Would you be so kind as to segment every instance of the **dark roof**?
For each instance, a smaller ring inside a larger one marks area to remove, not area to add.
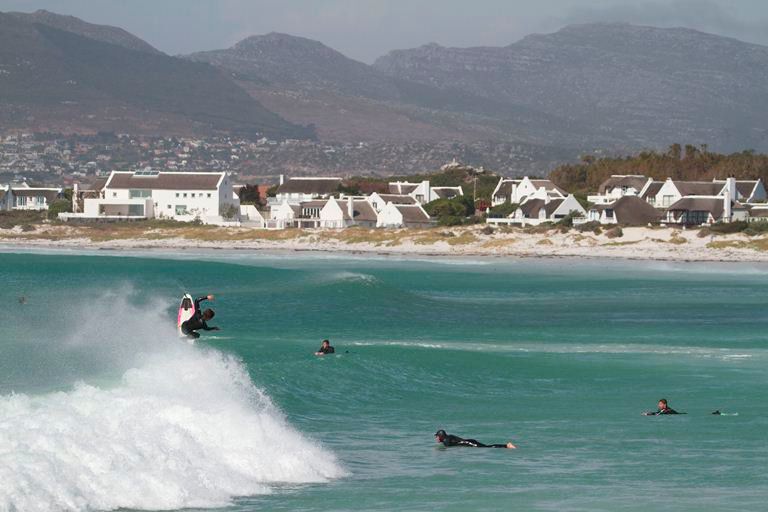
[[[669,208],[670,211],[703,211],[710,212],[715,220],[717,220],[721,218],[724,212],[724,208],[723,199],[718,197],[685,197],[672,204]]]
[[[144,189],[167,190],[216,190],[218,183],[222,177],[222,173],[192,173],[162,172],[152,175],[138,176],[133,173],[116,172],[112,175],[108,182],[109,189]]]
[[[311,200],[313,201],[309,201],[301,202],[300,205],[301,208],[322,208],[327,204],[327,200]]]
[[[520,209],[525,217],[538,217],[539,211],[544,204],[544,199],[532,199],[526,201],[520,205]]]
[[[624,196],[613,203],[605,205],[594,205],[591,210],[603,211],[608,209],[613,210],[617,223],[624,225],[631,225],[640,226],[658,222],[662,219],[663,213],[652,206],[642,199],[636,196]]]
[[[736,181],[736,188],[739,194],[743,197],[747,198],[751,197],[753,191],[758,181]]]
[[[375,210],[370,203],[364,200],[360,200],[356,201],[353,201],[353,212],[354,220],[359,221],[369,221],[376,222],[378,217]]]
[[[414,206],[408,205],[394,205],[402,215],[404,222],[421,222],[423,223],[431,221],[431,219],[427,213],[418,205]]]
[[[664,183],[663,181],[653,181],[647,188],[640,197],[645,200],[652,196],[654,197],[657,195]]]
[[[548,191],[554,190],[564,195],[564,196],[569,194],[563,189],[554,184],[551,180],[545,179],[532,179],[531,182],[537,189],[543,187]]]
[[[461,195],[461,193],[456,189],[461,187],[433,187],[432,192],[436,194],[439,198],[443,198],[448,199]]]
[[[397,194],[379,194],[379,197],[387,203],[411,205],[417,203],[416,199],[411,196],[407,195]]]
[[[502,180],[494,197],[510,197],[512,192],[512,186],[520,183],[520,180]]]
[[[342,182],[341,178],[290,178],[277,188],[277,194],[300,193],[318,195],[331,195],[337,192]]]
[[[599,195],[605,195],[607,191],[619,187],[630,187],[635,188],[639,193],[648,180],[648,178],[644,176],[612,176],[599,185]]]
[[[768,205],[764,206],[748,206],[749,212],[750,217],[768,217]]]
[[[79,189],[82,191],[101,191],[107,183],[108,178],[99,178],[90,184]]]
[[[680,181],[674,181],[674,183],[680,193],[683,197],[688,196],[713,196],[717,195],[721,192],[725,185],[724,183],[708,182]]]
[[[403,183],[389,183],[388,187],[390,194],[408,194],[412,192],[417,188],[419,184]]]

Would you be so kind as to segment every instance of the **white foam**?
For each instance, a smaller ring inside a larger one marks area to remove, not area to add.
[[[117,508],[162,509],[226,506],[233,497],[270,493],[278,485],[323,482],[346,474],[332,454],[296,431],[262,391],[253,385],[242,363],[215,350],[186,345],[174,338],[172,320],[168,326],[156,325],[155,347],[149,352],[145,341],[140,348],[144,351],[112,386],[80,382],[68,390],[41,395],[15,394],[0,396],[0,510],[108,510]],[[115,305],[132,318],[146,322],[153,318],[122,303]]]

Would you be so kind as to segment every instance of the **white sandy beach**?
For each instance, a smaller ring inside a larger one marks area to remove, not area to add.
[[[138,232],[133,227],[126,229],[119,227],[105,234],[103,228],[94,234],[87,227],[43,226],[24,233],[18,227],[11,230],[0,230],[0,244],[14,247],[127,250],[144,249],[180,250],[184,248],[281,251],[312,251],[406,255],[499,257],[575,257],[681,261],[718,261],[751,262],[768,261],[768,237],[751,237],[741,234],[699,236],[699,230],[654,229],[641,227],[623,229],[623,236],[615,238],[572,230],[565,233],[554,230],[542,233],[528,232],[516,229],[483,233],[483,226],[440,228],[425,230],[314,230],[273,232],[243,228],[150,229]]]

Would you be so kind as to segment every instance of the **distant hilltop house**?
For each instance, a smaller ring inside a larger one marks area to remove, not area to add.
[[[530,199],[561,199],[566,197],[568,193],[548,179],[532,179],[525,177],[521,179],[515,179],[501,178],[498,183],[492,194],[492,206],[496,206],[507,203],[512,204],[521,204]]]
[[[200,221],[207,224],[227,224],[237,220],[239,213],[239,200],[233,195],[231,177],[226,172],[179,172],[139,171],[133,172],[113,171],[98,191],[90,190],[73,195],[73,201],[82,201],[82,211],[73,204],[73,214],[59,214],[63,220],[76,219],[124,220],[160,218],[182,221]]]
[[[61,187],[32,187],[25,183],[19,184],[9,184],[4,187],[0,186],[0,211],[25,210],[47,210],[54,201],[62,197],[63,191]]]

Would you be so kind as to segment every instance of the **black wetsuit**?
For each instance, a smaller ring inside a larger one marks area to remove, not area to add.
[[[680,413],[668,407],[667,408],[661,409],[655,412],[650,412],[646,414],[648,415],[665,415],[682,414],[686,414],[684,413]]]
[[[334,347],[329,345],[328,347],[321,347],[318,351],[318,353],[327,354],[331,354],[335,353],[335,351]]]
[[[446,435],[441,441],[443,445],[447,447],[460,446],[472,447],[491,448],[507,448],[507,444],[495,444],[487,445],[473,439],[464,439],[454,435]]]
[[[181,324],[182,333],[191,338],[199,338],[200,334],[195,331],[200,330],[216,330],[212,327],[209,327],[206,322],[202,317],[202,312],[200,304],[203,300],[207,300],[206,296],[195,299],[194,304],[195,311],[192,317]]]

